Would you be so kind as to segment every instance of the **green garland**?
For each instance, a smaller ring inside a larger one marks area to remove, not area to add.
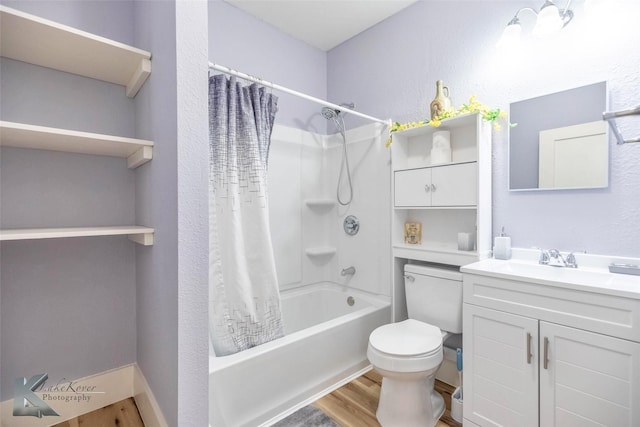
[[[422,121],[415,121],[402,124],[398,122],[394,122],[390,129],[390,136],[386,143],[386,147],[390,146],[392,142],[392,136],[394,132],[400,131],[412,128],[426,126],[439,127],[442,120],[465,114],[480,112],[484,120],[492,123],[495,130],[499,131],[501,126],[498,120],[507,116],[507,112],[498,108],[494,109],[489,108],[476,99],[476,95],[472,95],[469,99],[468,104],[463,104],[458,110],[450,109],[446,110],[436,117],[432,119],[426,119]],[[510,126],[516,126],[516,124],[510,124]]]

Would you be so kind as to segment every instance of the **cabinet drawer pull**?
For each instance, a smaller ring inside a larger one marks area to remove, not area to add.
[[[424,188],[425,188],[425,192],[429,193],[431,190],[431,188],[429,184],[426,184]]]
[[[547,337],[545,337],[544,340],[544,351],[543,366],[545,370],[548,369],[548,353],[549,341]]]
[[[431,189],[432,191],[436,191],[437,188],[436,188],[435,184],[431,184]]]
[[[530,333],[527,333],[527,345],[526,349],[527,355],[527,364],[531,364],[532,359],[531,346],[532,337]]]

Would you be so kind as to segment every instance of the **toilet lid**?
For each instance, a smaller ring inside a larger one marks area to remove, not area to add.
[[[413,319],[409,319],[401,322],[385,325],[378,328],[373,331],[370,336],[369,341],[372,346],[378,350],[387,353],[400,356],[414,356],[427,354],[439,349],[442,344],[442,336],[439,328]]]

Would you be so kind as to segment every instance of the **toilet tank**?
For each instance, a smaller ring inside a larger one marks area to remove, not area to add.
[[[405,275],[405,288],[408,314],[409,318],[421,321],[438,327],[442,330],[453,333],[462,333],[462,275],[457,269],[439,268],[407,264],[404,269]]]

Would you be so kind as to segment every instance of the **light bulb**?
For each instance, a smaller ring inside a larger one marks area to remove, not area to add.
[[[556,5],[549,1],[547,1],[538,14],[536,24],[532,32],[534,36],[546,36],[555,34],[561,30],[564,25],[563,19],[561,18],[559,9]]]
[[[521,26],[518,22],[508,24],[504,29],[501,37],[498,41],[496,46],[498,49],[505,50],[512,49],[518,47],[520,43],[521,30]]]

